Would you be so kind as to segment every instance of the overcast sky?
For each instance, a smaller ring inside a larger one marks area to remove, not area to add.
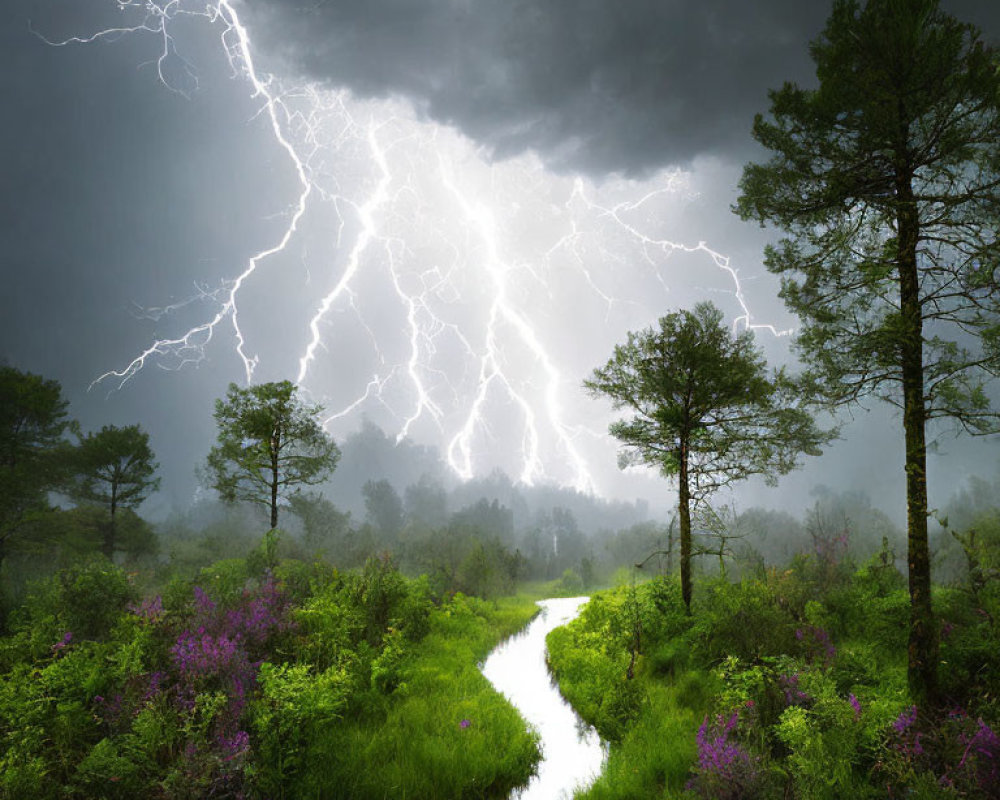
[[[201,15],[206,3],[180,2],[165,35],[150,30],[52,46],[117,28],[160,23],[108,0],[8,0],[0,35],[3,171],[0,217],[0,359],[59,380],[85,428],[139,422],[152,433],[169,502],[186,503],[213,435],[212,404],[230,381],[293,379],[327,408],[331,433],[342,438],[367,415],[391,432],[438,446],[461,475],[502,467],[515,477],[591,487],[610,496],[668,498],[668,489],[653,478],[617,473],[606,405],[584,396],[579,384],[625,335],[669,311],[710,298],[733,320],[749,317],[770,360],[787,360],[789,337],[774,335],[794,327],[760,261],[768,235],[729,212],[742,163],[762,156],[748,135],[754,114],[767,109],[767,90],[789,80],[811,83],[808,43],[821,29],[830,7],[811,0],[516,0],[245,0],[232,6],[246,31],[250,61],[228,9],[215,21]],[[753,489],[740,502],[804,506],[812,483],[864,489],[897,517],[902,507],[900,438],[883,412],[860,413],[829,456],[784,481],[784,494]],[[946,437],[931,469],[950,483],[997,466],[996,441],[969,445]],[[1000,34],[997,3],[955,0],[942,6],[979,25],[990,42]],[[218,318],[183,346],[161,347],[127,380],[91,381],[110,370],[123,370],[160,339],[175,339]],[[235,316],[226,301],[241,273]]]

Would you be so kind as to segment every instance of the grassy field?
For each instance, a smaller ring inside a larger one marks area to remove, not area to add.
[[[433,800],[451,798],[506,798],[514,787],[525,784],[540,756],[535,735],[527,730],[521,716],[492,688],[477,666],[499,641],[521,629],[538,610],[532,593],[490,602],[460,597],[432,614],[430,632],[425,636],[402,672],[402,681],[386,704],[357,720],[346,720],[313,742],[306,756],[301,798],[388,798]]]

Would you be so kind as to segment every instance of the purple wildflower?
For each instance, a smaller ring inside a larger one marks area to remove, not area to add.
[[[148,684],[145,692],[143,696],[143,701],[147,702],[159,693],[166,678],[166,673],[159,671],[154,671],[147,676]]]
[[[988,792],[996,792],[1000,787],[1000,737],[979,717],[975,731],[972,735],[962,734],[959,739],[966,746],[958,768],[965,769],[978,789]]]
[[[817,626],[811,626],[805,629],[796,629],[795,635],[797,640],[804,644],[810,661],[822,660],[825,666],[830,666],[836,655],[836,649],[831,640],[829,634],[824,628]]]
[[[471,721],[467,719],[463,719],[459,724],[461,729],[466,729],[470,727],[471,725]]]
[[[913,724],[916,720],[917,716],[917,708],[914,704],[908,711],[902,711],[892,725],[897,734],[903,735]]]
[[[223,761],[230,761],[234,759],[247,754],[250,748],[249,734],[243,730],[238,730],[230,737],[221,734],[218,738],[218,743],[223,754]]]
[[[130,604],[128,607],[129,611],[145,622],[150,623],[158,622],[162,618],[163,612],[162,598],[159,594],[152,598],[144,598],[139,604]]]
[[[861,712],[861,705],[857,697],[852,693],[849,696],[849,702],[854,712],[854,719],[857,720],[860,718]]]
[[[789,674],[779,676],[779,686],[782,688],[786,705],[791,706],[807,704],[813,699],[799,687],[799,678],[798,673]]]
[[[215,602],[210,599],[205,591],[200,586],[195,586],[193,589],[196,611],[202,613],[210,613],[214,611],[216,607]]]
[[[707,798],[732,800],[752,796],[760,777],[756,767],[756,760],[738,743],[730,739],[735,733],[739,719],[738,712],[733,712],[727,720],[719,715],[711,726],[706,716],[697,733],[698,760],[695,776],[686,787]]]

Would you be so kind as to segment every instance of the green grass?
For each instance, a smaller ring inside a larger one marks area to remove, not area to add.
[[[550,633],[547,639],[549,660],[564,695],[585,721],[595,726],[602,738],[610,742],[608,757],[602,773],[591,787],[576,794],[577,800],[617,800],[682,796],[696,753],[695,734],[717,690],[716,680],[706,671],[672,670],[669,675],[659,674],[657,659],[640,657],[634,679],[625,676],[630,659],[623,642],[621,622],[628,586],[598,593],[577,620]]]
[[[390,703],[359,720],[344,720],[314,742],[306,756],[303,783],[296,796],[306,798],[328,798],[424,800],[507,797],[512,789],[527,782],[540,757],[536,735],[529,732],[523,719],[480,673],[478,665],[498,642],[523,627],[537,611],[533,598],[524,595],[488,603],[472,598],[458,598],[432,615],[431,630],[418,646],[403,675],[403,683],[390,698]]]
[[[619,743],[612,746],[602,774],[590,788],[575,795],[578,800],[620,800],[624,798],[674,797],[680,795],[689,776],[690,767],[696,756],[696,746],[692,733],[701,722],[702,716],[691,709],[679,706],[674,688],[650,683],[647,687],[647,698],[641,715]]]

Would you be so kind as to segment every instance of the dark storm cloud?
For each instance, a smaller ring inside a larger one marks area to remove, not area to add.
[[[257,45],[311,78],[348,87],[362,96],[397,94],[410,98],[420,111],[436,121],[452,124],[502,157],[530,149],[537,151],[551,168],[582,170],[598,176],[610,172],[641,173],[669,164],[686,164],[699,155],[746,156],[752,143],[749,133],[754,114],[767,108],[767,91],[790,79],[808,84],[813,73],[805,44],[821,32],[830,4],[813,0],[528,0],[485,2],[470,0],[252,0],[249,21]],[[958,12],[994,4],[954,3]]]
[[[699,155],[744,149],[754,112],[766,104],[766,89],[788,78],[809,78],[808,55],[803,44],[822,28],[826,3],[779,0],[767,4],[726,0],[624,0],[528,0],[484,3],[438,0],[416,3],[405,0],[306,2],[302,0],[256,0],[248,20],[257,44],[307,75],[367,95],[401,94],[412,99],[421,111],[437,121],[451,123],[501,156],[536,149],[549,165],[600,174],[617,171],[638,173],[670,163],[685,163]]]

